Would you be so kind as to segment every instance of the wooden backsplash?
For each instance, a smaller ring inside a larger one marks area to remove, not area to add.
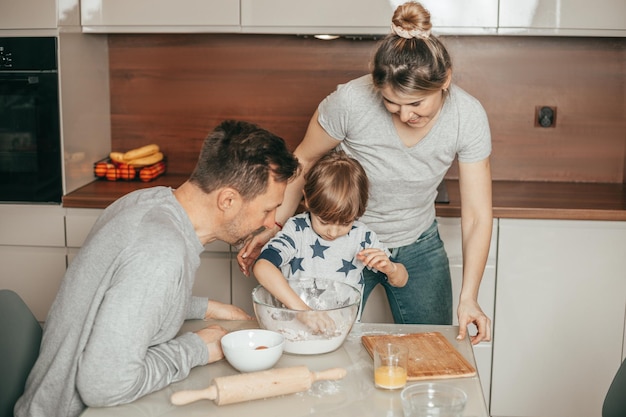
[[[285,35],[248,35],[177,34],[173,35],[109,35],[109,51],[112,133],[112,149],[123,150],[153,142],[160,145],[168,157],[170,172],[186,174],[192,171],[204,136],[221,121],[230,118],[254,122],[284,138],[292,149],[301,140],[309,120],[318,103],[339,84],[368,72],[376,41],[343,39],[328,41]],[[494,180],[601,182],[614,183],[626,182],[626,38],[494,37],[443,37],[452,55],[455,82],[481,101],[489,116],[493,141],[492,168]],[[536,105],[557,106],[557,122],[554,128],[535,128],[534,115]],[[453,166],[447,177],[456,179],[458,170]]]

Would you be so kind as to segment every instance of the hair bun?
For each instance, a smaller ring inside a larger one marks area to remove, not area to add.
[[[396,35],[406,39],[418,38],[421,39],[429,39],[431,32],[432,24],[430,20],[430,13],[419,2],[413,1],[409,1],[397,7],[392,18],[391,29]]]

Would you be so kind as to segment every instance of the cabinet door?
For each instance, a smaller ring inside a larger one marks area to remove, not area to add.
[[[222,31],[226,32],[239,31],[239,0],[186,0],[182,2],[174,2],[167,0],[81,0],[81,22],[84,32],[205,32]]]
[[[241,15],[242,31],[249,33],[287,33],[310,34],[330,33],[341,34],[386,34],[390,32],[390,22],[395,8],[404,1],[371,0],[366,2],[359,0],[332,1],[328,0],[309,1],[297,0],[241,0]],[[457,28],[451,32],[458,33],[494,32],[497,25],[498,0],[470,0],[461,2],[450,0],[422,0],[421,3],[430,11],[435,30],[443,33],[448,32],[450,28]]]
[[[602,404],[610,383],[621,362],[626,300],[626,226],[625,222],[526,220],[501,219],[499,226],[498,265],[491,401],[491,413],[495,416],[549,416],[553,417],[600,416]]]
[[[384,289],[381,285],[377,285],[370,294],[362,312],[361,318],[361,322],[368,323],[394,323],[393,315],[392,315],[386,293]]]
[[[65,221],[67,246],[71,248],[80,248],[96,221],[103,211],[100,209],[90,209],[68,208],[66,212]]]
[[[237,252],[233,251],[231,263],[231,288],[232,304],[236,305],[244,310],[253,317],[255,316],[253,307],[252,296],[252,292],[255,287],[259,285],[258,281],[256,279],[252,274],[248,277],[241,273],[236,258]]]
[[[500,0],[500,9],[499,13],[501,32],[506,33],[503,29],[510,28],[517,29],[524,33],[540,33],[573,34],[599,35],[612,36],[606,31],[626,31],[626,2],[622,0],[598,0],[592,4],[583,0],[539,0],[531,1],[509,0]]]
[[[39,321],[44,321],[57,292],[66,268],[66,250],[65,246],[64,209],[59,205],[36,205],[6,204],[0,206],[0,263],[2,270],[0,277],[0,288],[12,289],[21,296]]]
[[[226,244],[227,251],[211,251],[210,246],[206,251],[201,254],[201,262],[196,274],[193,290],[193,295],[198,296],[207,297],[210,299],[229,304],[231,303],[231,270],[230,253]]]
[[[457,310],[463,276],[463,265],[462,246],[461,225],[460,218],[438,218],[439,232],[449,258],[453,293],[453,324],[458,325]],[[485,314],[494,322],[495,304],[496,270],[496,261],[498,226],[498,221],[494,220],[489,254],[480,286],[478,301]],[[490,400],[493,341],[493,337],[491,342],[483,342],[473,347],[477,369],[487,404]],[[476,328],[472,324],[469,330],[471,334],[476,334]]]
[[[0,274],[0,288],[10,289],[19,294],[34,314],[38,321],[45,321],[51,305],[55,298],[66,269],[66,253],[65,248],[13,246],[0,246],[0,265],[2,265],[2,274]]]
[[[57,29],[56,1],[52,0],[21,0],[17,1],[0,1],[0,29]]]
[[[64,210],[60,205],[32,205],[10,204],[2,204],[0,207],[0,245],[40,246],[57,247],[65,247]]]
[[[103,209],[92,209],[66,208],[65,222],[66,244],[68,248],[67,253],[67,265],[69,266],[77,254],[85,239],[98,218],[103,211]]]

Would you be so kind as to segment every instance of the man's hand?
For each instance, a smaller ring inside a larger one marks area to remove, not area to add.
[[[212,363],[222,359],[224,356],[221,346],[220,342],[222,337],[227,333],[227,330],[217,325],[212,325],[200,330],[195,332],[204,342],[207,346],[209,354],[209,363]]]
[[[205,315],[205,319],[230,320],[253,320],[254,318],[249,315],[242,309],[233,305],[229,304],[222,303],[214,300],[209,300],[206,311]]]

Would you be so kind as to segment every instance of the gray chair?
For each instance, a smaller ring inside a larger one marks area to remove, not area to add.
[[[13,409],[17,400],[23,393],[26,380],[38,356],[42,335],[42,328],[28,307],[16,293],[10,290],[2,289],[0,293],[0,388],[0,417],[13,417]]]
[[[610,386],[604,401],[602,411],[602,417],[622,417],[626,416],[626,360],[623,361],[614,378]]]

